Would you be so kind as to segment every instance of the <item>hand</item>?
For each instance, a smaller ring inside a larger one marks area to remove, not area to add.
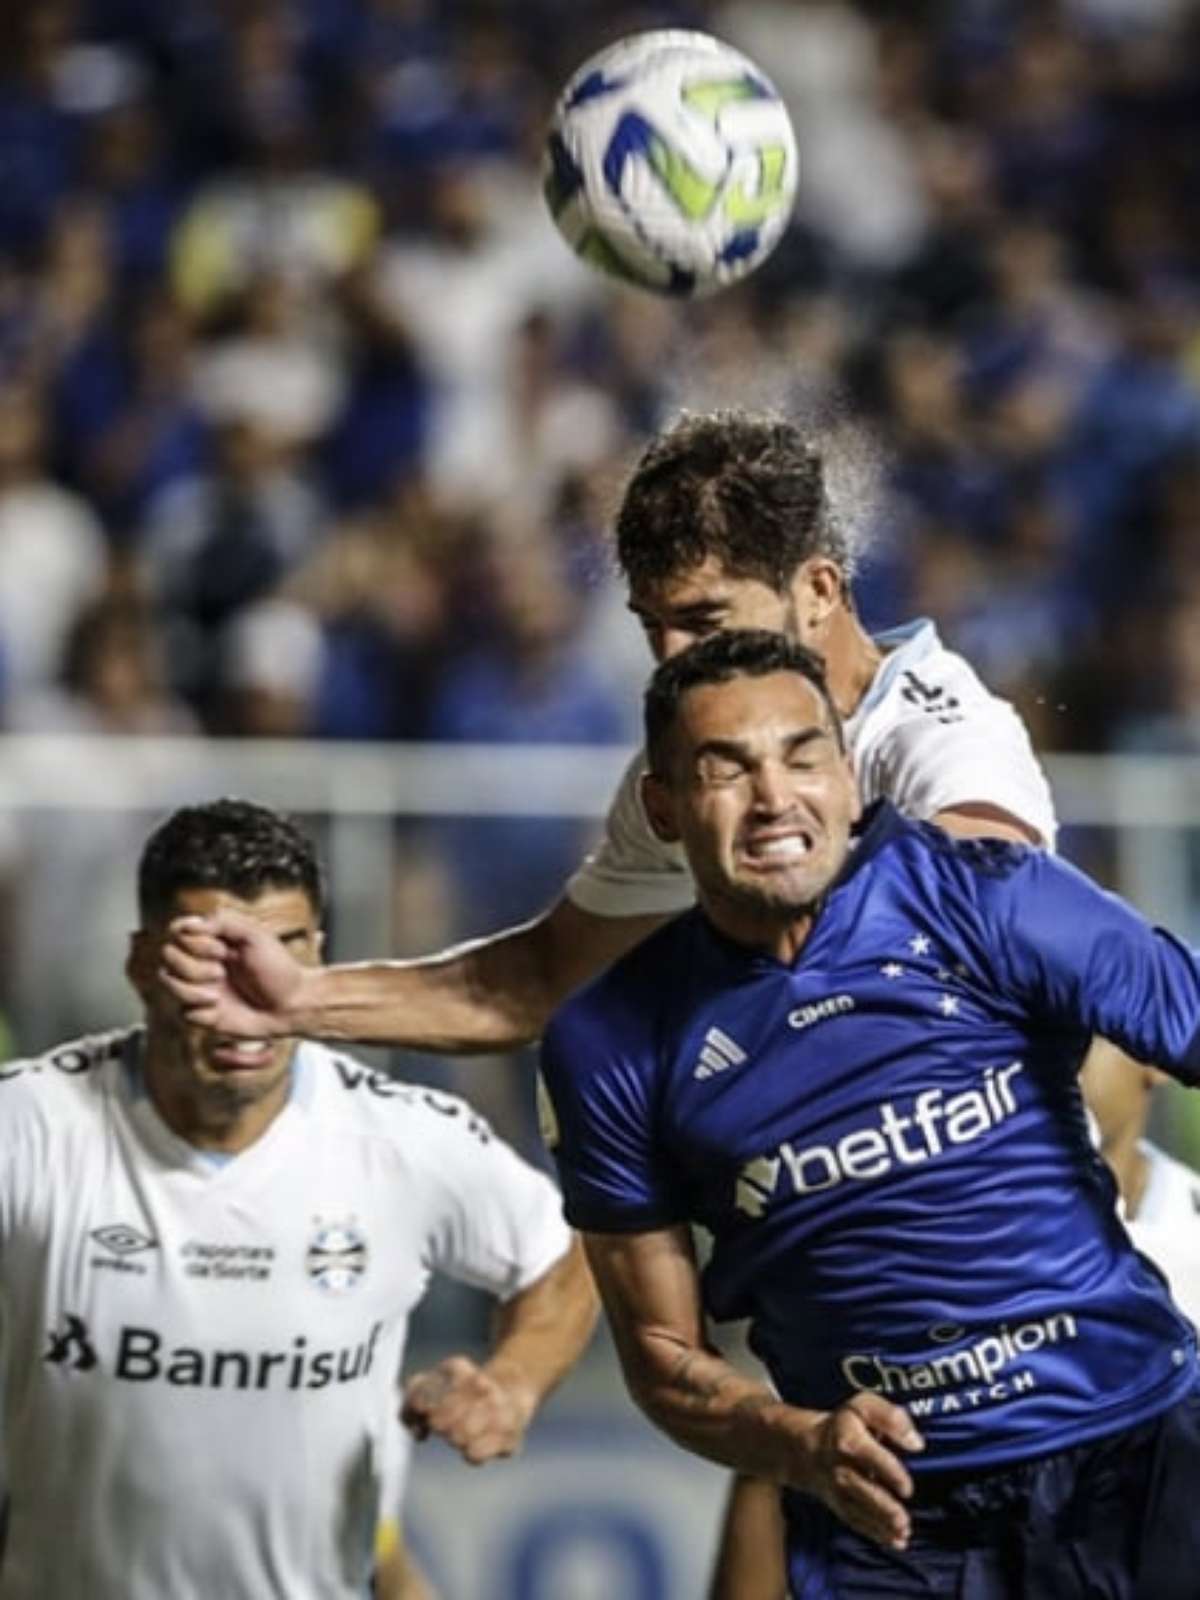
[[[468,1463],[475,1465],[514,1454],[519,1448],[535,1408],[531,1392],[520,1378],[507,1376],[497,1367],[481,1367],[465,1356],[454,1356],[441,1361],[434,1369],[414,1375],[406,1384],[401,1419],[419,1440],[436,1434],[457,1449]]]
[[[796,1486],[820,1497],[851,1529],[887,1547],[905,1549],[911,1533],[911,1519],[905,1503],[913,1494],[913,1481],[895,1451],[924,1449],[924,1442],[906,1411],[877,1395],[863,1392],[823,1417],[811,1436],[811,1454],[804,1478],[796,1478]]]
[[[235,1037],[263,1038],[285,1036],[295,1032],[293,1009],[306,979],[314,969],[299,964],[277,937],[252,917],[224,908],[207,917],[187,916],[171,922],[162,951],[159,978],[183,1008],[189,1022]]]

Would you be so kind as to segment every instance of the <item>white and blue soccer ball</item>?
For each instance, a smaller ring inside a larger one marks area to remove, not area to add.
[[[543,192],[556,225],[574,251],[593,267],[651,291],[683,297],[707,295],[747,275],[766,258],[783,234],[791,212],[798,175],[796,142],[786,108],[768,78],[744,55],[705,33],[682,30],[657,30],[629,36],[587,60],[567,84],[555,108],[547,140]]]

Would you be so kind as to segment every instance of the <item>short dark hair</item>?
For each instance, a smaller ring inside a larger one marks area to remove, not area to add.
[[[823,453],[795,424],[781,416],[734,408],[684,415],[648,445],[627,484],[616,518],[617,562],[632,588],[659,582],[715,556],[731,575],[758,579],[781,594],[802,562],[818,554],[835,561],[849,578],[853,568],[853,552],[843,529],[832,515],[825,488]]]
[[[140,858],[137,887],[139,914],[144,925],[168,917],[180,891],[198,888],[221,889],[250,901],[268,889],[300,889],[306,894],[319,918],[323,914],[325,901],[324,878],[313,843],[291,818],[266,807],[244,800],[224,798],[204,804],[179,808],[151,833]]]
[[[704,685],[728,682],[739,677],[761,677],[780,672],[793,672],[816,688],[826,707],[839,748],[845,748],[841,722],[829,691],[824,663],[813,651],[779,633],[765,630],[723,630],[701,640],[661,664],[653,674],[644,696],[644,722],[647,757],[650,770],[657,776],[665,775],[669,759],[670,735],[676,723],[681,700],[688,691]]]

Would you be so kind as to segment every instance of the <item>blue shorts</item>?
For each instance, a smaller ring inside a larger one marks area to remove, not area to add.
[[[1017,1465],[982,1473],[923,1473],[916,1477],[912,1541],[904,1553],[887,1550],[835,1523],[821,1552],[813,1516],[797,1506],[786,1507],[789,1523],[792,1594],[799,1600],[1004,1600],[1200,1600],[1200,1393],[1199,1389],[1155,1419],[1106,1438]]]

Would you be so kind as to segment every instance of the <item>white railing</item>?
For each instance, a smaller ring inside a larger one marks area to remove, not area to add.
[[[614,747],[376,744],[15,736],[0,738],[0,821],[7,818],[20,850],[22,820],[61,818],[61,825],[79,835],[98,825],[98,814],[135,813],[150,821],[177,805],[227,794],[243,795],[298,814],[325,818],[332,907],[338,931],[338,955],[349,960],[395,948],[389,887],[396,867],[396,820],[454,816],[601,818],[629,753]],[[1200,759],[1055,756],[1046,759],[1070,853],[1074,828],[1107,830],[1113,886],[1155,919],[1194,937],[1200,917],[1188,862],[1188,831],[1200,826]]]

